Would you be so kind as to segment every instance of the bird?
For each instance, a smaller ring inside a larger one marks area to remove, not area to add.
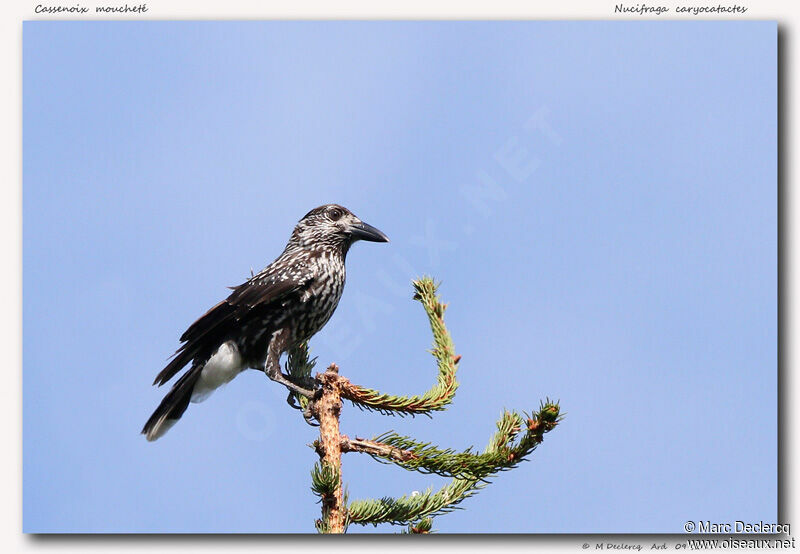
[[[376,228],[362,221],[346,208],[337,204],[326,204],[311,210],[296,224],[284,250],[273,262],[240,285],[233,287],[229,296],[215,305],[188,327],[180,338],[181,344],[167,365],[157,375],[152,385],[163,386],[188,365],[189,367],[174,384],[145,424],[141,432],[149,442],[159,439],[182,417],[190,402],[201,402],[219,387],[229,382],[247,368],[263,370],[269,378],[287,387],[291,391],[309,397],[314,394],[282,373],[280,365],[281,355],[315,335],[331,318],[342,295],[346,277],[345,259],[350,248],[356,241],[389,242],[388,237]]]

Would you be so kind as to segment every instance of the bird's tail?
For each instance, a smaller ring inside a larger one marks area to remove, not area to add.
[[[194,366],[188,371],[175,383],[145,424],[141,432],[148,441],[154,441],[161,437],[173,426],[186,410],[191,399],[194,388],[202,372],[202,366]]]

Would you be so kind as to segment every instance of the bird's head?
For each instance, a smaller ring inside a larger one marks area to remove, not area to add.
[[[309,247],[324,246],[339,248],[345,253],[353,243],[359,240],[378,242],[389,242],[388,237],[376,228],[362,221],[345,207],[335,204],[328,204],[316,208],[307,213],[297,224],[289,242],[289,246]]]

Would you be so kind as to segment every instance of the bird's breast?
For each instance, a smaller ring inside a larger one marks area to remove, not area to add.
[[[304,295],[302,304],[297,315],[294,334],[297,341],[303,341],[307,340],[316,333],[326,324],[333,314],[342,295],[345,281],[345,273],[343,264],[321,264],[321,270],[310,287]]]

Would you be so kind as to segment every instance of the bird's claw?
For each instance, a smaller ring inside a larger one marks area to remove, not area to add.
[[[319,423],[314,422],[315,417],[313,411],[314,402],[315,401],[311,400],[303,411],[303,416],[307,424],[314,427],[318,427]]]
[[[293,408],[299,410],[303,410],[303,409],[297,402],[297,398],[294,392],[290,391],[287,397],[287,403]]]
[[[311,388],[314,392],[314,399],[309,399],[304,409],[299,402],[295,392],[290,391],[287,397],[287,402],[293,409],[302,410],[304,419],[310,426],[318,427],[320,425],[315,422],[314,409],[313,409],[315,401],[319,396],[319,388]]]

